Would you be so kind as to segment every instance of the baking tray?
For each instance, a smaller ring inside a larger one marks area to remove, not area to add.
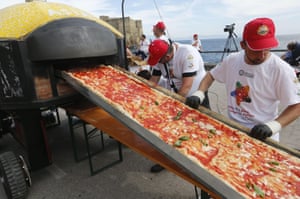
[[[244,198],[244,196],[239,193],[224,181],[218,177],[212,174],[206,169],[200,166],[181,153],[172,146],[168,145],[158,137],[135,121],[117,109],[104,99],[91,90],[87,88],[84,84],[71,77],[68,73],[62,71],[61,74],[62,77],[79,92],[91,101],[106,111],[126,126],[137,135],[142,138],[160,152],[166,157],[172,161],[181,168],[184,172],[188,174],[194,179],[209,190],[223,198],[235,199],[236,198]],[[170,96],[182,102],[183,99],[177,95],[168,91],[168,90],[157,87],[155,87],[150,83],[142,79],[134,74],[124,71],[120,69],[128,75],[141,81],[142,81],[158,91],[163,95]],[[248,129],[245,129],[234,122],[214,113],[214,117],[215,116],[222,122],[232,127],[236,127],[240,130],[248,131]],[[287,149],[287,153],[288,152],[299,157],[297,152],[284,147],[278,147],[281,149]],[[201,112],[205,112],[211,116],[212,112],[207,109],[203,109]]]
[[[173,147],[167,144],[148,130],[129,117],[128,117],[116,108],[109,103],[104,99],[99,96],[80,82],[73,78],[68,74],[62,70],[61,76],[71,85],[79,92],[91,101],[106,111],[126,126],[132,131],[149,143],[156,149],[169,159],[173,161],[177,165],[194,179],[208,189],[222,198],[244,198],[241,194],[237,192],[229,186],[223,181],[210,173],[205,169],[201,167],[194,162],[189,159]]]

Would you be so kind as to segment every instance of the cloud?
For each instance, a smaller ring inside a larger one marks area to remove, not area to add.
[[[141,0],[137,1],[129,0],[125,0],[124,8],[125,12],[125,16],[129,16],[133,19],[142,20],[144,31],[147,36],[152,36],[152,26],[158,21],[163,20],[166,24],[170,35],[174,38],[190,38],[193,33],[197,33],[202,37],[206,37],[214,35],[224,36],[223,28],[228,24],[235,23],[235,32],[240,35],[245,24],[251,19],[264,16],[272,18],[276,25],[278,34],[300,33],[299,28],[295,24],[300,15],[299,9],[300,7],[300,0],[290,0],[287,2],[276,0],[253,0],[249,1],[233,0],[180,0],[166,0],[162,1],[154,0]],[[100,0],[46,0],[49,2],[59,2],[76,7],[97,16],[105,15],[111,17],[122,17],[122,1]],[[26,0],[0,0],[0,8],[19,3],[24,3]]]
[[[262,16],[274,16],[284,14],[286,14],[290,12],[298,12],[300,5],[300,1],[296,0],[291,0],[285,3],[281,1],[277,0],[262,0],[264,1],[258,0],[245,1],[235,0],[222,0],[221,3],[223,5],[224,11],[223,13],[228,17],[235,17],[233,18],[240,17]]]
[[[90,0],[86,1],[74,0],[47,0],[47,2],[56,2],[66,4],[71,6],[76,7],[80,9],[88,12],[94,15],[99,16],[99,13],[104,13],[112,15],[116,15],[113,13],[117,13],[111,9],[112,7],[111,2],[108,0]]]

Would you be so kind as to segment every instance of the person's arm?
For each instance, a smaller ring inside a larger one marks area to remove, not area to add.
[[[183,77],[182,80],[182,85],[180,89],[178,90],[178,94],[184,97],[187,96],[187,95],[193,84],[194,78],[194,76],[190,76],[192,77]]]
[[[157,84],[159,82],[160,78],[160,76],[158,76],[152,75],[150,79],[150,81],[156,83]]]
[[[198,43],[197,39],[196,41],[195,39],[192,44],[192,46],[197,47]]]
[[[202,45],[199,45],[199,51],[202,52],[203,52],[203,50]]]
[[[128,48],[126,48],[127,57],[132,57],[133,55],[130,49]]]
[[[286,108],[279,116],[276,120],[277,121],[281,124],[282,127],[284,127],[286,126],[295,120],[300,116],[300,103],[292,105],[291,105]]]
[[[155,67],[157,66],[153,66],[152,75],[151,73],[151,78],[148,80],[157,84],[159,81],[162,74],[161,71],[156,68]]]
[[[199,51],[202,52],[203,52],[203,49],[201,40],[198,40],[199,46]]]
[[[200,83],[198,90],[200,90],[204,92],[208,90],[208,89],[214,81],[214,79],[210,72],[207,72],[205,76],[201,82]]]
[[[249,135],[255,138],[257,138],[263,140],[267,138],[267,137],[271,137],[274,133],[280,132],[281,128],[286,126],[295,120],[300,116],[300,103],[297,104],[291,105],[286,108],[275,120],[267,122],[268,123],[263,124],[259,124],[254,126],[251,130]]]
[[[205,94],[204,94],[208,89],[214,81],[214,79],[210,72],[207,72],[205,76],[200,83],[200,85],[197,91],[190,96],[186,98],[186,102],[185,103],[189,106],[193,108],[198,108],[198,106],[202,103],[205,98]]]

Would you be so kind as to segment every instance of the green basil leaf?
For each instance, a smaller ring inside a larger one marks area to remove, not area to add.
[[[190,139],[189,136],[183,136],[179,138],[179,140],[184,141],[186,141]]]
[[[256,185],[254,184],[253,186],[254,190],[258,196],[259,196],[263,198],[265,197],[265,195],[263,191]]]
[[[181,140],[177,140],[174,144],[174,146],[179,147],[181,146],[182,141]]]
[[[182,111],[178,111],[176,117],[175,115],[174,120],[179,120],[182,114]]]
[[[278,171],[274,168],[269,168],[270,171],[276,172]]]
[[[204,146],[208,146],[208,144],[205,140],[201,139],[200,140],[200,141]]]
[[[216,129],[209,129],[209,131],[210,133],[215,135],[216,133]]]
[[[269,164],[276,165],[278,166],[279,164],[279,162],[275,161],[272,161],[268,162]]]

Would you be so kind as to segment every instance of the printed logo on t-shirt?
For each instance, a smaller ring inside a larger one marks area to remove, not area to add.
[[[300,82],[297,76],[294,80],[295,85],[296,83],[297,91],[296,90],[297,95],[299,95],[300,97]]]
[[[194,56],[193,58],[193,55],[189,54],[187,57],[187,60],[193,60]]]
[[[254,77],[254,74],[248,72],[243,70],[239,70],[239,74],[240,76],[244,76],[252,78]]]
[[[241,119],[245,121],[243,122],[249,123],[253,123],[254,121],[254,115],[251,114],[246,110],[240,107],[238,107],[228,106],[228,110],[231,114],[232,115],[238,115],[234,117],[236,118],[236,117]]]
[[[188,68],[189,67],[190,68],[194,67],[193,60],[194,59],[193,55],[189,55],[188,54],[187,59],[189,62]]]
[[[250,89],[248,85],[244,86],[238,81],[236,83],[236,88],[235,90],[231,92],[231,96],[236,98],[236,102],[238,106],[239,106],[241,102],[245,102],[249,103],[251,102],[251,98],[249,96],[249,91]]]

